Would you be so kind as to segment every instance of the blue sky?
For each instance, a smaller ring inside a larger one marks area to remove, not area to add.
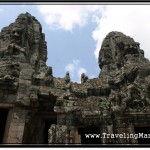
[[[133,37],[136,41],[141,43],[141,47],[145,52],[145,57],[150,59],[150,41],[149,43],[150,35],[150,20],[149,22],[150,14],[150,5],[0,5],[0,29],[6,26],[15,21],[15,20],[20,13],[28,12],[32,15],[36,17],[42,25],[43,30],[42,30],[46,37],[48,52],[48,56],[47,65],[53,67],[53,75],[56,77],[64,77],[67,70],[70,72],[71,80],[75,82],[80,82],[80,76],[83,72],[87,74],[89,78],[98,77],[100,70],[98,66],[98,54],[103,40],[107,34],[111,31],[120,31],[127,35]]]

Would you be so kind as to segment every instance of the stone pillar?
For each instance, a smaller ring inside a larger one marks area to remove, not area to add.
[[[100,132],[102,136],[104,134],[102,133],[107,133],[107,126],[105,125],[101,125],[101,129]],[[101,138],[101,143],[103,144],[107,144],[107,139],[105,138]]]
[[[101,123],[100,130],[101,135],[102,139],[101,137],[101,143],[104,144],[114,144],[115,142],[115,140],[113,138],[112,139],[110,135],[114,133],[113,127],[115,127],[113,125],[112,118],[111,118],[107,116],[103,116],[102,125]]]
[[[67,126],[63,125],[58,125],[52,124],[49,130],[48,131],[48,143],[51,144],[68,144],[69,142],[69,132],[67,130]]]
[[[110,135],[113,134],[113,125],[111,124],[112,125],[105,124],[101,126],[101,138],[102,136],[101,140],[101,144],[114,144],[115,143],[115,139],[113,137],[112,139]]]
[[[134,127],[134,125],[130,123],[128,125],[127,123],[126,132],[126,133],[133,134],[135,134]],[[127,143],[130,144],[138,144],[138,140],[134,138],[127,138]]]
[[[53,124],[53,126],[52,124],[48,132],[48,140],[49,144],[80,144],[81,142],[81,136],[78,134],[78,130],[76,128],[72,127],[71,131],[70,129],[69,131],[66,125],[57,125]]]
[[[134,133],[134,129],[133,125],[126,120],[121,119],[123,118],[119,118],[115,121],[114,126],[114,133],[118,134],[122,134],[127,138],[116,138],[116,144],[137,144],[137,140],[133,138],[129,138],[129,134],[134,134],[135,132]]]
[[[36,114],[32,114],[28,120],[26,122],[24,130],[23,142],[21,143],[30,144],[43,144],[44,142],[44,131],[45,123],[42,116],[38,114],[34,113]]]
[[[14,110],[11,124],[10,125],[9,133],[8,134],[8,138],[6,142],[6,143],[17,144],[21,144],[22,142],[24,132],[25,122],[28,111],[29,110],[27,110],[20,108],[16,108],[18,107],[14,108]]]
[[[114,127],[114,134],[122,134],[126,133],[126,125],[124,121],[120,118],[118,118],[115,120]],[[115,137],[115,144],[126,144],[127,143],[126,139],[117,137],[116,139]]]
[[[78,134],[78,129],[74,128],[73,127],[70,131],[69,142],[69,144],[81,144],[81,135]]]

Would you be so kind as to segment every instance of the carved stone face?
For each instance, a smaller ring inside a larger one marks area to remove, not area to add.
[[[16,28],[14,28],[12,32],[11,41],[13,43],[17,43],[15,44],[21,45],[22,43],[22,29]]]
[[[139,45],[140,44],[136,42],[135,43],[133,39],[127,36],[123,35],[124,36],[118,35],[116,35],[115,38],[115,42],[119,49],[120,49],[120,53],[121,51],[125,54],[123,55],[130,54],[138,54]]]
[[[103,72],[107,72],[108,70],[119,69],[122,67],[127,60],[134,60],[129,58],[131,57],[135,57],[136,58],[143,55],[144,57],[144,53],[140,50],[140,46],[139,43],[135,42],[134,39],[128,36],[127,36],[120,32],[110,32],[103,41],[100,52],[99,53],[99,66],[102,70],[103,68]]]

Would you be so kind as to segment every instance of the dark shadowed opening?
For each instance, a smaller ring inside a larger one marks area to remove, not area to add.
[[[0,108],[0,144],[4,143],[3,142],[4,133],[6,124],[7,117],[8,113],[8,109],[2,108]]]
[[[48,144],[48,131],[51,125],[53,124],[57,124],[57,123],[56,119],[51,119],[53,120],[45,120],[45,124],[44,133],[44,144]]]
[[[150,135],[150,127],[135,127],[134,130],[135,128],[135,133],[138,134],[140,133],[141,137],[143,133],[143,137],[144,137],[144,133],[146,137],[147,133],[148,134]],[[136,140],[138,140],[138,144],[150,144],[150,138],[139,138]]]
[[[96,134],[100,134],[100,128],[96,127],[95,128],[91,127],[93,128],[78,128],[78,132],[81,136],[81,144],[101,144],[101,139],[100,138],[96,138],[96,136],[93,137],[95,138],[90,137],[88,138],[87,139],[86,134],[93,134],[91,135]]]

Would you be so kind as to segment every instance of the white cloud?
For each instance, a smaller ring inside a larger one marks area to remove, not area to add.
[[[101,47],[101,44],[103,40],[108,33],[112,31],[118,31],[122,32],[127,35],[133,37],[135,41],[140,43],[141,49],[145,50],[145,57],[150,59],[150,46],[149,42],[150,36],[150,19],[149,21],[150,15],[150,5],[104,5],[106,6],[100,5],[37,5],[38,10],[39,10],[48,26],[52,29],[62,29],[68,31],[72,31],[76,25],[82,27],[86,25],[88,23],[89,19],[89,18],[98,25],[97,26],[93,32],[92,35],[93,38],[96,42],[94,53],[96,59],[98,58],[98,54]],[[70,71],[74,73],[72,75],[74,78],[75,67],[75,63],[71,63],[68,67]]]
[[[68,64],[65,68],[65,71],[69,71],[70,75],[72,81],[75,81],[80,82],[81,74],[83,73],[87,73],[86,69],[84,68],[80,65],[80,61],[78,60],[73,60],[72,63]]]
[[[97,42],[96,47],[94,53],[96,58],[98,58],[98,54],[101,46],[101,44],[106,35],[111,31],[120,31],[129,36],[133,38],[134,38],[135,41],[140,43],[141,49],[143,49],[145,52],[145,57],[150,59],[150,41],[149,43],[150,35],[150,19],[149,21],[150,15],[150,5],[107,5],[102,11],[101,17],[98,17],[97,15],[96,21],[98,25],[96,29],[93,32],[93,37],[96,42]]]
[[[73,28],[77,25],[82,27],[83,26],[87,24],[88,18],[92,15],[93,15],[93,19],[96,18],[95,13],[97,13],[102,9],[99,9],[103,6],[97,5],[37,5],[38,10],[40,11],[44,18],[46,23],[48,24],[51,29],[63,29],[68,31],[72,31]]]

